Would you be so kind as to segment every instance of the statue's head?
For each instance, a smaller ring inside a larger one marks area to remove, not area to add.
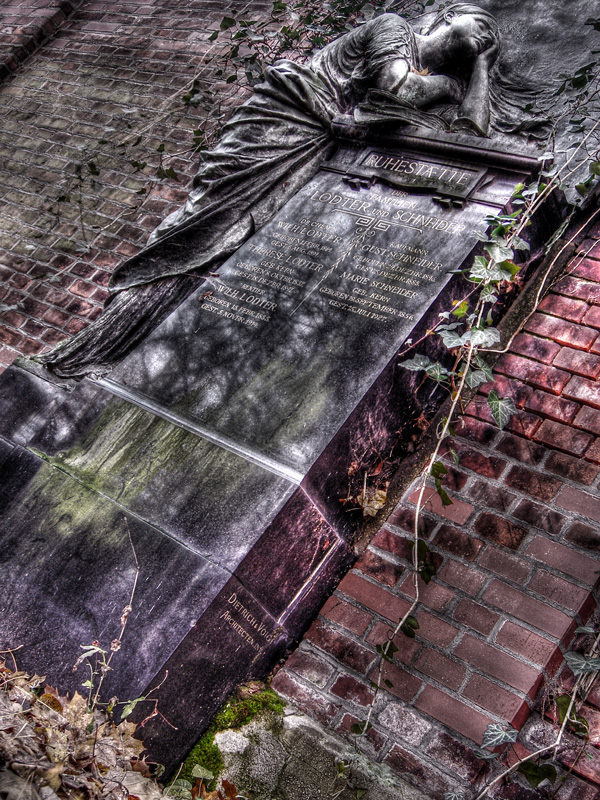
[[[493,15],[476,5],[468,3],[453,3],[441,10],[427,28],[423,29],[422,33],[426,35],[443,33],[448,47],[452,52],[448,53],[449,57],[456,58],[463,56],[467,58],[476,56],[495,45],[500,46],[501,36],[497,21]]]

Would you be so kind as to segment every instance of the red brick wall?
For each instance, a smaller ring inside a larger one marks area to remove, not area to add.
[[[452,445],[460,460],[457,467],[448,455],[446,486],[454,504],[444,507],[433,489],[428,492],[423,518],[424,536],[434,554],[439,573],[427,587],[421,581],[421,599],[415,615],[420,625],[414,641],[399,634],[393,664],[385,664],[382,676],[393,684],[377,697],[367,746],[372,755],[411,779],[435,799],[447,791],[467,791],[470,782],[478,782],[486,764],[471,753],[490,721],[523,727],[543,687],[558,685],[557,673],[563,664],[562,651],[571,645],[576,625],[586,622],[597,606],[591,591],[598,581],[600,542],[600,382],[600,224],[594,227],[556,284],[495,366],[496,388],[501,396],[512,396],[519,410],[502,433],[494,424],[485,401],[486,385],[467,408]],[[370,682],[376,678],[377,648],[409,607],[413,593],[409,570],[416,492],[410,489],[352,570],[329,599],[301,645],[274,679],[274,688],[333,729],[347,733],[353,721],[364,719],[373,694]],[[557,797],[592,800],[600,783],[600,705],[597,691],[588,710],[593,736],[584,756],[575,761],[575,741],[562,759],[579,777],[571,777]],[[543,736],[552,741],[538,713],[523,732],[522,745],[534,750]],[[527,790],[518,785],[514,798],[528,798]],[[572,674],[566,668],[560,679],[568,687]]]
[[[131,2],[87,0],[66,19],[71,3],[47,0],[29,0],[0,9],[5,34],[0,40],[0,56],[6,51],[10,65],[0,86],[3,110],[0,120],[0,194],[2,206],[0,225],[0,369],[20,354],[36,354],[79,330],[101,313],[110,272],[115,265],[139,250],[156,224],[185,200],[197,159],[192,152],[193,129],[200,128],[212,111],[185,105],[180,100],[194,76],[219,91],[214,64],[205,64],[206,56],[219,50],[208,38],[234,3],[211,0],[135,0]],[[247,4],[254,17],[269,13],[272,3],[260,0]],[[155,170],[161,165],[174,168],[179,180],[158,179]],[[53,29],[56,33],[25,60],[25,53]],[[124,140],[133,143],[141,136],[138,146],[120,147]],[[140,171],[131,162],[148,162]]]

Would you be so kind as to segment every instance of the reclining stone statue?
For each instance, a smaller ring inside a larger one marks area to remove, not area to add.
[[[73,377],[107,372],[196,287],[202,274],[219,266],[309,180],[336,146],[332,124],[337,115],[354,114],[357,121],[398,120],[433,128],[459,129],[486,136],[490,123],[490,72],[500,48],[500,32],[494,16],[472,4],[454,3],[438,13],[429,28],[418,35],[403,17],[388,12],[367,22],[320,49],[305,66],[284,59],[265,69],[265,81],[255,87],[254,95],[233,113],[214,149],[202,154],[193,188],[185,205],[165,219],[153,232],[145,249],[115,270],[109,287],[111,293],[104,313],[84,331],[37,359],[58,376]]]

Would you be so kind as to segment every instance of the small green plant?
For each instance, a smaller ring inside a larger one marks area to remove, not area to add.
[[[168,793],[173,794],[181,800],[191,800],[193,787],[200,778],[210,790],[215,788],[216,780],[224,765],[220,751],[214,740],[215,734],[221,731],[240,728],[247,724],[257,715],[266,711],[280,714],[285,704],[273,690],[254,681],[240,688],[217,714],[210,726],[190,752],[177,776],[177,781],[184,781],[173,788],[173,783],[168,788]]]

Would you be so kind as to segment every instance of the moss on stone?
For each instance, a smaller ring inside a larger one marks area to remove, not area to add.
[[[262,690],[247,694],[243,687],[233,695],[216,715],[210,727],[191,750],[187,757],[179,774],[179,778],[195,783],[195,779],[192,775],[193,766],[199,765],[212,772],[216,778],[223,768],[224,764],[220,750],[214,741],[215,733],[231,729],[238,729],[246,725],[257,715],[266,711],[281,713],[285,705],[284,701],[272,690],[266,687]]]

